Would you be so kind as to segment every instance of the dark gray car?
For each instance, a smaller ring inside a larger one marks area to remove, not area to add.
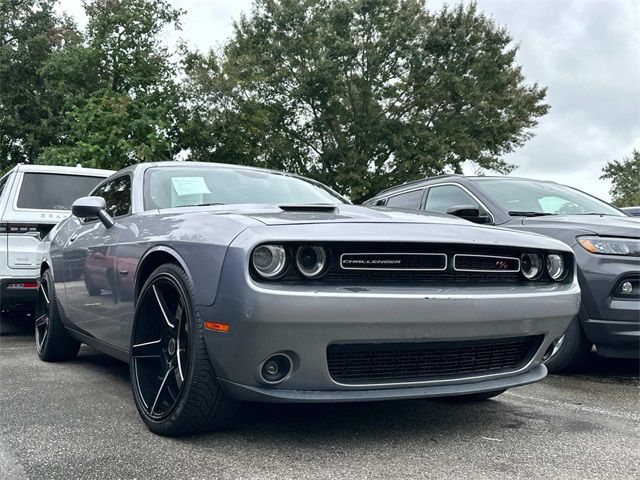
[[[281,173],[244,167],[186,162],[138,165],[117,173],[98,186],[91,196],[74,202],[72,217],[57,225],[43,247],[35,342],[41,359],[49,361],[74,358],[82,341],[129,363],[135,403],[144,421],[156,433],[172,435],[216,427],[229,418],[236,400],[279,402],[338,402],[452,396],[480,399],[495,396],[508,388],[540,380],[548,370],[541,364],[578,310],[580,296],[573,253],[564,243],[537,235],[478,226],[450,216],[374,210],[348,204],[343,198],[316,182]]]
[[[468,177],[457,175],[448,175],[414,182],[383,191],[364,204],[374,206],[382,206],[447,213],[478,223],[543,234],[562,241],[571,247],[576,255],[579,280],[582,292],[582,307],[546,365],[552,372],[578,368],[595,343],[599,355],[612,357],[637,358],[640,352],[640,223],[615,207],[580,191],[557,183],[510,177]]]

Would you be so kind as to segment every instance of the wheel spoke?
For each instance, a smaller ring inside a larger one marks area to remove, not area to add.
[[[181,322],[183,314],[183,309],[182,304],[179,300],[177,306],[176,311],[174,317],[174,321],[179,327],[181,324]]]
[[[46,285],[46,283],[42,284],[41,282],[40,289],[44,299],[47,306],[50,304],[50,301],[45,288],[44,285]]]
[[[177,371],[181,382],[184,381],[184,374],[182,366],[181,354],[187,350],[184,349],[178,349],[176,353],[177,361]]]
[[[48,329],[45,329],[40,340],[40,345],[44,345],[46,337],[47,337],[48,333]]]
[[[165,300],[159,292],[155,285],[152,285],[152,289],[165,321],[168,326],[172,329],[174,328],[174,324],[170,322],[169,315],[169,311],[166,304]]]
[[[35,321],[35,326],[38,327],[46,326],[48,322],[48,316],[46,313],[42,315]]]
[[[173,369],[175,380],[179,391],[182,387],[182,385],[184,381],[184,379],[180,365],[179,364]]]
[[[153,415],[155,409],[158,401],[164,389],[170,374],[174,371],[171,367],[167,372],[166,372],[159,388],[152,406],[148,414]]]
[[[132,352],[131,354],[132,358],[145,358],[160,357],[162,350],[161,339],[155,341],[137,344],[132,346]]]

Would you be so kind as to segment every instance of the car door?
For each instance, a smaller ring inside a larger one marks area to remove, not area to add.
[[[116,258],[117,242],[121,231],[117,225],[107,229],[97,218],[83,221],[74,217],[76,229],[67,241],[63,249],[65,272],[66,315],[76,328],[86,334],[113,345],[120,343],[122,329],[116,287]],[[109,215],[118,220],[131,214],[131,177],[126,174],[107,181],[100,185],[91,195],[105,198]]]
[[[441,213],[446,213],[450,208],[458,206],[472,206],[477,207],[480,213],[477,223],[482,223],[493,224],[494,220],[488,209],[473,195],[467,190],[458,184],[450,183],[445,184],[435,185],[429,188],[426,195],[426,200],[424,204],[424,210]]]

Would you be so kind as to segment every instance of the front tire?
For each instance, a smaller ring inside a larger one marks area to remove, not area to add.
[[[142,288],[137,304],[132,335],[130,354],[130,371],[135,404],[141,417],[151,431],[164,436],[176,436],[217,429],[227,424],[235,411],[235,403],[226,396],[220,387],[206,350],[202,321],[194,301],[193,285],[182,268],[170,263],[161,266],[153,272]]]
[[[586,362],[592,346],[586,337],[583,331],[578,317],[576,315],[559,341],[561,343],[556,350],[544,363],[550,373],[554,374],[572,372],[580,369]]]
[[[43,274],[40,282],[36,307],[35,332],[36,348],[39,358],[44,361],[50,362],[72,360],[77,356],[81,343],[74,339],[64,327],[60,318],[52,275],[48,269]]]

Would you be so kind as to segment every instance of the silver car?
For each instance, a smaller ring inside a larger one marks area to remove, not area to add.
[[[318,182],[278,172],[238,166],[182,162],[135,165],[115,174],[73,205],[74,216],[60,223],[50,234],[42,262],[36,325],[36,348],[42,361],[72,360],[83,342],[130,364],[134,400],[141,417],[152,431],[168,436],[216,428],[230,420],[238,401],[292,402],[343,402],[456,396],[468,399],[487,399],[514,387],[541,380],[547,373],[542,361],[577,312],[580,299],[573,253],[567,245],[541,236],[474,225],[451,217],[357,207]]]

